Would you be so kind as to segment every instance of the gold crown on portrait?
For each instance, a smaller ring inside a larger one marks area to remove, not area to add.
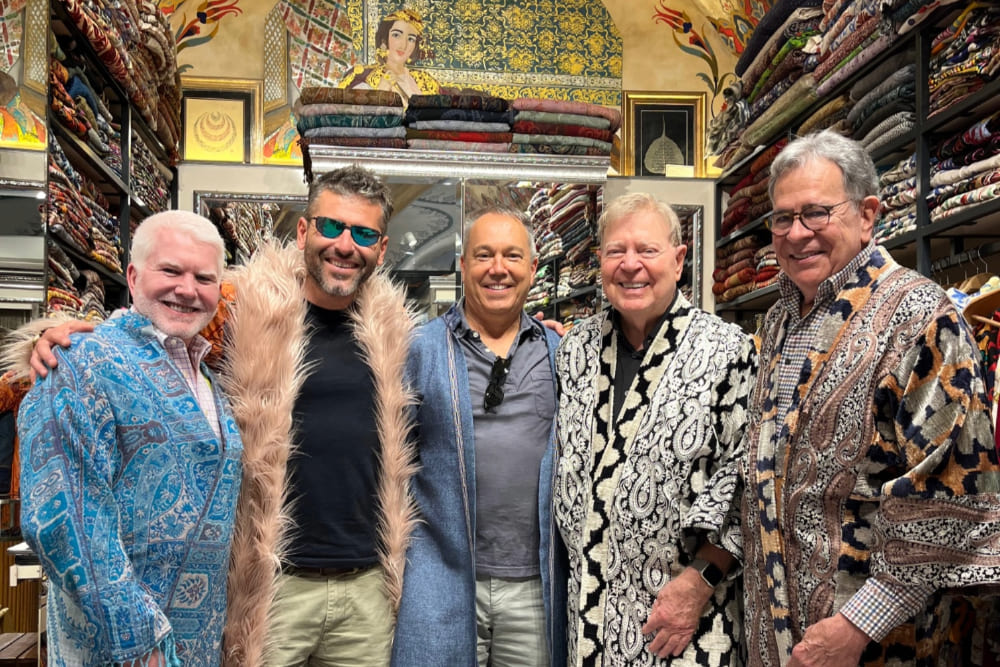
[[[413,9],[406,8],[402,8],[386,16],[384,21],[396,21],[398,20],[406,22],[413,26],[418,35],[423,34],[424,26],[420,13]]]

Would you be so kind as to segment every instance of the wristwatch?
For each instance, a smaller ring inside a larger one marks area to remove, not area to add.
[[[698,572],[705,583],[710,587],[714,589],[723,581],[724,575],[720,568],[714,564],[704,559],[696,558],[691,562],[690,566]]]

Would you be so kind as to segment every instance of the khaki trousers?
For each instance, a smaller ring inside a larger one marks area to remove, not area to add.
[[[389,661],[392,634],[390,605],[384,590],[382,568],[374,567],[356,574],[331,576],[281,574],[277,594],[271,610],[268,654],[266,664],[273,667],[384,667]]]
[[[486,576],[477,578],[476,586],[477,644],[478,667],[547,667],[549,662],[545,629],[545,615],[540,576],[520,579],[507,579]]]

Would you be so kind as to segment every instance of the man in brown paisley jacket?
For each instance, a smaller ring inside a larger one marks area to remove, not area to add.
[[[769,187],[774,209],[768,221],[781,270],[779,301],[769,310],[761,329],[761,369],[752,403],[744,468],[743,536],[748,664],[773,667],[872,665],[979,664],[972,650],[989,650],[990,638],[982,635],[992,603],[953,589],[1000,580],[1000,474],[977,354],[960,314],[937,284],[895,262],[886,250],[871,240],[880,205],[877,175],[871,159],[859,143],[827,131],[793,140],[772,163]]]

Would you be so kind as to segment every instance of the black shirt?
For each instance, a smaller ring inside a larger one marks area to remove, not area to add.
[[[295,405],[296,447],[290,459],[288,477],[293,525],[288,560],[293,566],[349,568],[370,566],[377,563],[377,521],[378,437],[374,414],[374,384],[370,369],[363,359],[349,323],[348,311],[331,311],[309,304],[307,322],[311,329],[306,355],[310,370]]]

